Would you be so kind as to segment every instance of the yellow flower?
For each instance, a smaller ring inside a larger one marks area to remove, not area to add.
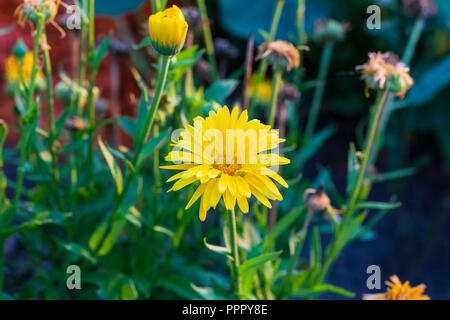
[[[6,79],[9,84],[18,84],[23,85],[23,83],[28,84],[31,78],[32,71],[33,65],[33,54],[30,50],[24,56],[23,61],[14,55],[9,56],[6,61]],[[44,77],[41,71],[39,71],[36,78],[39,83]],[[39,64],[39,60],[37,63]]]
[[[386,285],[389,287],[386,293],[367,295],[362,298],[365,300],[430,300],[429,296],[424,294],[426,287],[423,283],[415,287],[411,287],[409,280],[402,284],[399,278],[395,275],[390,277],[391,282],[386,281]]]
[[[242,212],[247,213],[249,209],[248,201],[252,195],[264,205],[271,208],[270,200],[283,200],[281,195],[273,180],[287,188],[288,186],[284,179],[269,167],[288,164],[289,160],[275,153],[276,148],[285,139],[280,139],[277,131],[255,119],[248,122],[248,114],[246,110],[240,114],[237,106],[230,112],[227,105],[217,111],[210,111],[209,116],[205,118],[201,117],[194,118],[194,126],[186,125],[180,136],[179,140],[174,142],[173,146],[179,149],[170,152],[166,159],[177,164],[161,167],[162,169],[183,170],[170,178],[167,182],[178,180],[169,191],[176,191],[196,182],[201,182],[186,207],[187,209],[200,198],[200,220],[204,221],[209,208],[215,208],[222,197],[227,210],[232,210],[237,203]]]
[[[389,90],[396,93],[397,96],[403,98],[407,91],[413,86],[414,82],[409,73],[409,68],[403,62],[399,60],[398,56],[391,52],[381,53],[380,52],[376,53],[373,52],[368,54],[369,56],[369,60],[366,64],[356,67],[356,70],[362,73],[361,79],[365,80],[367,85],[366,90],[366,95],[368,95],[368,88],[377,89],[385,89],[387,83],[389,85]]]
[[[60,0],[24,0],[22,4],[17,7],[15,14],[18,18],[18,22],[21,26],[27,21],[36,23],[39,17],[43,17],[45,20],[45,22],[53,22],[54,19],[58,11],[58,8],[61,2]]]
[[[272,94],[272,81],[270,80],[266,80],[262,81],[259,85],[256,85],[256,75],[253,75],[249,83],[249,92],[253,95],[254,95],[258,98],[263,102],[268,104],[270,102]]]
[[[170,56],[177,54],[183,47],[188,28],[188,25],[181,10],[177,6],[173,5],[172,7],[157,13],[149,17],[149,33],[152,44],[156,51],[163,55]]]

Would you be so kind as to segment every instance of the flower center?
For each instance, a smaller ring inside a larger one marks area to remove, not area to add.
[[[240,164],[214,164],[214,168],[226,174],[233,176],[237,173],[236,172],[242,168],[242,165]]]

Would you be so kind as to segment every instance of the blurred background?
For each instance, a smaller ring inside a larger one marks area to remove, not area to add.
[[[426,20],[425,29],[411,63],[411,74],[416,84],[393,114],[387,129],[386,144],[381,151],[376,168],[381,172],[408,169],[409,174],[401,179],[376,185],[373,191],[373,200],[384,200],[394,193],[403,206],[390,212],[363,241],[351,244],[342,253],[330,275],[330,282],[357,293],[357,297],[368,291],[366,287],[366,267],[374,264],[380,266],[383,280],[387,280],[390,275],[396,274],[403,280],[409,279],[412,284],[424,283],[428,286],[427,292],[432,299],[450,299],[450,138],[450,0],[436,0],[438,13]],[[339,191],[344,192],[346,175],[348,145],[360,136],[368,110],[368,103],[364,93],[364,84],[354,70],[356,65],[366,62],[368,52],[389,50],[401,56],[415,21],[405,13],[402,1],[392,0],[371,1],[359,0],[334,1],[330,0],[306,0],[306,31],[310,40],[315,20],[322,18],[332,18],[348,23],[351,28],[345,40],[335,46],[319,121],[319,129],[332,125],[337,129],[316,156],[307,163],[303,175],[313,180],[319,173],[327,172]],[[132,45],[141,41],[150,9],[148,1],[134,0],[120,1],[96,0],[96,38],[99,42],[112,31],[115,37],[109,55],[101,65],[98,81],[107,114],[118,113],[135,116],[139,89],[130,71],[130,65],[134,65],[140,70],[150,69],[132,49]],[[242,69],[248,37],[254,32],[256,45],[263,42],[262,29],[268,31],[276,0],[208,0],[207,5],[218,56],[225,45],[225,54],[217,57],[222,77],[229,76]],[[0,29],[14,29],[0,38],[0,61],[6,60],[18,38],[22,38],[30,48],[32,41],[28,30],[15,26],[14,10],[21,0],[0,1]],[[70,71],[75,62],[76,43],[73,33],[68,33],[63,39],[56,28],[49,28],[56,83],[59,68]],[[295,41],[297,0],[286,0],[276,39]],[[314,80],[317,75],[321,49],[313,41],[306,41],[312,50],[305,53],[303,67],[304,81]],[[12,109],[14,102],[5,92],[4,63],[0,67],[0,117],[10,123],[16,122]],[[366,28],[367,6],[377,3],[381,8],[381,30],[370,30]],[[296,108],[302,122],[309,112],[312,90],[304,92]],[[181,6],[195,6],[197,1],[168,1]],[[239,96],[241,88],[237,87],[228,103],[233,104],[233,96]],[[128,137],[122,132],[119,140],[126,145]],[[61,8],[58,22],[64,23],[65,15]],[[196,69],[197,76],[202,77],[201,63]],[[9,137],[10,144],[17,139],[13,132]],[[11,243],[10,253],[15,250]]]

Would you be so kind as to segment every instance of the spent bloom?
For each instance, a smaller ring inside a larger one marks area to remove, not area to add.
[[[387,292],[379,294],[374,294],[364,295],[363,299],[366,300],[430,300],[430,297],[424,293],[426,286],[423,284],[413,287],[412,288],[409,281],[402,283],[399,278],[395,275],[390,277],[390,281],[385,282],[388,287]]]
[[[292,43],[282,40],[277,40],[275,41],[262,43],[258,48],[258,54],[256,58],[257,60],[264,59],[269,59],[273,58],[277,64],[279,61],[283,61],[286,63],[286,67],[287,71],[291,71],[294,68],[298,68],[300,64],[300,55],[299,50],[309,50],[309,48],[305,46],[295,47]]]
[[[201,221],[205,221],[208,210],[216,207],[220,200],[223,199],[226,209],[231,210],[235,208],[236,202],[243,213],[247,213],[249,209],[248,200],[253,196],[264,205],[271,208],[270,200],[282,200],[282,196],[272,179],[287,188],[287,184],[283,178],[270,168],[271,166],[289,164],[289,160],[273,152],[284,139],[280,139],[277,131],[255,119],[249,121],[246,109],[240,115],[237,106],[230,112],[227,105],[215,111],[210,111],[209,116],[205,118],[201,117],[194,118],[194,126],[186,125],[178,140],[173,142],[173,146],[179,149],[170,152],[165,161],[171,161],[179,164],[164,166],[160,168],[181,171],[170,178],[167,182],[176,181],[170,191],[177,191],[188,185],[198,182],[200,183],[186,207],[187,210],[201,197],[199,214]]]
[[[18,17],[18,22],[21,26],[27,21],[36,23],[41,16],[45,22],[53,22],[58,10],[58,8],[61,2],[60,0],[24,0],[23,3],[18,6],[14,14]]]
[[[389,90],[393,92],[399,97],[403,98],[407,91],[413,86],[414,82],[409,73],[410,69],[403,62],[399,60],[398,56],[393,53],[388,51],[389,52],[383,53],[378,52],[376,53],[372,52],[368,54],[369,58],[369,61],[363,65],[357,66],[356,70],[362,73],[361,79],[366,80],[367,89],[371,88],[375,90],[380,89],[385,89],[388,84],[389,86]],[[369,93],[366,90],[366,95]]]
[[[149,31],[151,42],[155,50],[162,55],[171,56],[176,55],[183,47],[188,28],[188,25],[181,10],[177,6],[173,5],[172,7],[152,15],[149,18]]]

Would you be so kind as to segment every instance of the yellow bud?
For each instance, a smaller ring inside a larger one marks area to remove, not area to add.
[[[177,6],[173,5],[172,7],[157,13],[149,17],[149,32],[151,41],[153,46],[157,52],[163,55],[170,56],[176,55],[180,51],[184,44],[188,28],[188,25],[181,10]]]

